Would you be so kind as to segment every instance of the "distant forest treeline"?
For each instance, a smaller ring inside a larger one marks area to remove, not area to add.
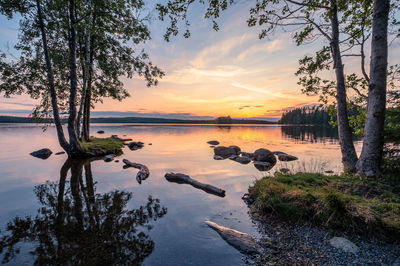
[[[214,120],[193,120],[177,119],[155,118],[129,117],[112,117],[108,118],[91,118],[90,122],[93,123],[152,123],[187,124],[277,124],[274,122],[259,120],[233,119],[229,118],[229,121],[227,121],[227,117],[218,118]],[[39,120],[28,117],[2,116],[0,116],[0,123],[51,123],[54,121],[51,119],[43,119]],[[68,121],[66,119],[62,119],[62,122],[66,123]]]
[[[315,125],[328,126],[331,119],[329,114],[325,108],[321,107],[314,106],[312,107],[307,107],[297,108],[287,111],[283,113],[281,118],[280,123],[285,124],[304,124]]]

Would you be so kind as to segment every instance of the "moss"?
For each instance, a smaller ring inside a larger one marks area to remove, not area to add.
[[[91,137],[89,142],[83,141],[82,144],[83,150],[86,156],[100,156],[108,154],[115,154],[117,155],[122,154],[123,143],[120,141],[115,139],[109,138],[97,138]]]
[[[250,196],[255,200],[253,205],[260,214],[276,214],[284,219],[299,223],[311,223],[321,225],[330,229],[343,231],[362,235],[367,234],[382,234],[389,239],[395,239],[400,237],[400,195],[391,188],[378,180],[362,180],[348,175],[338,176],[328,176],[321,174],[306,173],[286,174],[278,172],[273,177],[266,177],[256,182],[253,186],[249,188]]]

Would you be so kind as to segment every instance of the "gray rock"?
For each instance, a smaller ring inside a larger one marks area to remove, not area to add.
[[[225,158],[221,156],[217,155],[214,155],[214,160],[224,160]]]
[[[114,160],[115,156],[114,154],[111,154],[104,156],[103,159],[105,162],[110,162]]]
[[[213,140],[206,142],[211,145],[215,145],[213,146],[219,145],[219,141]]]
[[[43,148],[43,149],[38,150],[31,153],[30,154],[31,156],[39,158],[44,160],[48,158],[52,153],[52,151],[51,150],[47,148]]]
[[[237,157],[238,159],[238,156],[236,155],[232,155],[228,157],[230,158],[228,159],[232,160],[236,160]]]
[[[287,154],[285,153],[286,152],[276,151],[271,152],[275,155],[283,154]]]
[[[359,248],[353,243],[347,239],[342,237],[333,237],[333,238],[329,240],[330,245],[345,252],[356,253],[359,251]]]
[[[274,165],[268,162],[256,161],[253,162],[255,167],[256,168],[260,171],[268,171],[272,169]]]
[[[231,156],[232,155],[237,155],[237,153],[235,149],[230,147],[218,146],[214,148],[214,154],[220,156],[224,158],[227,158]]]
[[[240,155],[243,156],[247,157],[251,159],[254,159],[255,158],[255,154],[253,153],[243,152],[239,152]]]
[[[294,156],[287,154],[279,154],[278,157],[279,160],[282,161],[291,161],[298,160],[298,158]]]
[[[256,161],[267,162],[273,165],[275,165],[277,160],[273,153],[267,149],[261,148],[254,152]]]
[[[235,145],[232,145],[227,148],[230,148],[236,151],[236,155],[237,153],[238,155],[241,150],[240,147],[239,147]]]
[[[245,156],[238,156],[240,157],[236,157],[235,161],[240,163],[243,164],[247,164],[251,162],[251,159]]]
[[[260,253],[261,251],[260,247],[255,239],[248,234],[229,228],[222,226],[210,221],[205,221],[206,224],[213,229],[229,244],[243,253],[248,254]]]
[[[139,141],[140,142],[132,142],[128,143],[128,147],[132,150],[136,150],[140,149],[144,147],[144,143]]]

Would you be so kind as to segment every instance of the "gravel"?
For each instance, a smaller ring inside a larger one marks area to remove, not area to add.
[[[313,226],[301,226],[283,221],[273,216],[260,218],[255,211],[250,209],[250,214],[258,226],[263,237],[260,241],[265,251],[262,255],[245,259],[247,265],[394,265],[396,261],[400,258],[400,249],[399,245],[385,243],[375,239],[363,239],[359,237],[352,237],[344,235],[337,235],[346,238],[353,242],[360,250],[355,254],[337,249],[329,244],[329,240],[334,236],[326,230]]]

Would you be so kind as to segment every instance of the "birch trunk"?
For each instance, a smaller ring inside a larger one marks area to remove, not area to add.
[[[359,161],[357,163],[357,170],[359,174],[370,176],[376,176],[380,171],[380,166],[382,157],[383,143],[383,133],[385,116],[386,100],[387,75],[388,53],[388,43],[387,39],[388,31],[388,20],[390,5],[390,0],[374,0],[374,9],[372,29],[371,51],[370,74],[366,120],[364,131],[364,135],[363,146]]]
[[[69,3],[70,30],[69,42],[70,54],[70,88],[69,107],[68,130],[69,135],[70,147],[71,156],[75,156],[81,154],[82,150],[81,144],[78,137],[76,128],[77,114],[76,106],[77,84],[77,75],[76,52],[76,34],[75,25],[76,21],[75,16],[75,0],[70,0]]]
[[[330,44],[332,56],[334,64],[337,85],[337,96],[336,94],[337,107],[338,133],[342,156],[342,161],[345,172],[354,172],[357,161],[357,156],[353,142],[351,129],[349,124],[346,98],[347,100],[346,91],[344,73],[339,42],[339,26],[337,10],[337,4],[335,0],[331,0],[332,13],[330,17],[332,29],[331,44]]]
[[[45,30],[44,21],[42,13],[41,4],[40,0],[36,1],[38,16],[38,20],[41,33],[43,47],[43,51],[46,63],[47,77],[50,91],[51,103],[53,111],[53,115],[54,121],[56,128],[58,139],[60,146],[70,155],[70,148],[64,134],[60,117],[57,98],[57,94],[55,88],[53,71],[48,49],[47,42],[47,38]]]

